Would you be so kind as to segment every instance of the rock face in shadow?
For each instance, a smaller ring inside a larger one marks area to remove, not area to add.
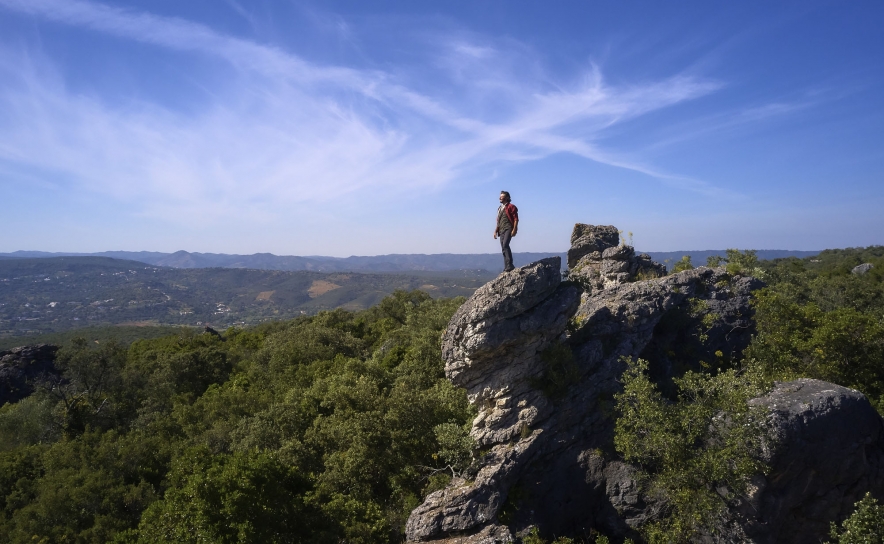
[[[769,417],[768,424],[776,446],[766,455],[772,471],[766,476],[757,476],[749,504],[741,505],[737,512],[743,534],[756,543],[800,542],[815,542],[828,533],[830,521],[842,520],[853,512],[853,505],[869,491],[881,493],[884,487],[884,422],[863,394],[854,390],[814,379],[800,379],[792,382],[780,383],[767,395],[750,402],[768,409]]]
[[[674,375],[739,356],[753,335],[750,293],[764,284],[751,277],[728,276],[724,268],[699,268],[663,277],[638,280],[635,271],[606,282],[560,281],[558,258],[549,258],[503,274],[481,288],[457,311],[443,337],[442,348],[447,379],[466,389],[469,401],[479,410],[470,433],[484,453],[468,474],[431,495],[411,514],[406,527],[407,540],[470,543],[511,542],[534,526],[544,535],[586,536],[597,530],[615,539],[638,538],[636,527],[659,516],[663,507],[642,495],[635,468],[619,459],[613,447],[613,395],[621,390],[619,379],[625,369],[623,355],[648,359],[652,376],[664,389]],[[751,504],[740,505],[722,536],[756,542],[805,542],[794,535],[825,537],[830,520],[842,517],[866,489],[880,489],[876,452],[881,451],[880,419],[860,394],[836,386],[784,385],[758,402],[770,407],[772,431],[780,439],[769,453],[774,470],[765,481],[759,480]],[[576,225],[568,264],[588,261],[602,255],[623,255],[636,262],[632,248],[617,245],[617,228]],[[852,460],[841,463],[835,476],[815,475],[841,451],[818,431],[832,425],[841,426],[837,441],[853,448]],[[800,490],[815,485],[814,495],[829,493],[821,503]],[[573,357],[556,360],[564,345]],[[844,422],[859,417],[864,423],[854,428]],[[810,454],[808,447],[826,448],[828,453]],[[754,507],[776,515],[749,515]]]
[[[0,406],[9,403],[14,403],[30,395],[40,381],[58,374],[54,364],[55,357],[58,347],[53,345],[42,344],[30,346],[17,347],[6,351],[0,351]]]

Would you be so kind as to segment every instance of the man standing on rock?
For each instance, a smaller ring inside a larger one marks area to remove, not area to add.
[[[511,203],[510,194],[506,191],[501,191],[499,199],[500,203],[497,214],[497,219],[494,234],[496,240],[499,235],[504,261],[504,271],[507,272],[514,269],[512,255],[509,245],[512,237],[516,236],[518,227],[518,210],[516,206]]]

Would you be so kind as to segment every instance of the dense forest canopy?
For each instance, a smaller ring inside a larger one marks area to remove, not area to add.
[[[465,470],[476,454],[467,432],[473,415],[464,393],[444,379],[439,337],[463,299],[434,299],[422,291],[398,291],[366,311],[337,310],[215,334],[183,329],[173,335],[125,343],[76,339],[65,344],[56,361],[63,374],[20,402],[0,407],[0,532],[9,542],[401,542],[406,516],[425,496]],[[676,394],[665,396],[636,361],[624,378],[624,392],[618,400],[618,450],[645,470],[651,483],[669,495],[674,506],[668,518],[644,531],[650,541],[688,541],[722,503],[708,492],[712,483],[726,481],[737,494],[751,472],[764,469],[751,455],[758,438],[751,433],[728,433],[711,452],[696,447],[714,427],[708,423],[723,411],[751,424],[752,416],[744,401],[768,389],[773,380],[806,375],[863,390],[880,411],[884,406],[884,246],[827,251],[814,258],[756,261],[752,252],[728,252],[729,273],[759,275],[769,284],[754,297],[758,332],[743,359],[676,379]],[[851,273],[852,267],[867,261],[875,266],[863,275]]]
[[[406,517],[426,492],[445,483],[462,451],[470,414],[465,395],[443,378],[438,337],[462,299],[434,300],[421,291],[398,292],[361,314],[339,310],[245,330],[229,329],[223,337],[187,331],[160,339],[136,341],[126,348],[114,343],[92,344],[77,340],[59,352],[65,377],[20,402],[0,408],[0,491],[2,510],[0,532],[14,542],[106,542],[110,540],[148,542],[374,542],[398,540]]]

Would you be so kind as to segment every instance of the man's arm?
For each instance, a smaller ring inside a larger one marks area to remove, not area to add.
[[[516,218],[514,222],[512,232],[512,236],[515,237],[517,233],[518,227],[518,218]]]

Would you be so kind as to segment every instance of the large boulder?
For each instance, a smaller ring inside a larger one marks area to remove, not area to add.
[[[757,476],[749,500],[735,508],[734,519],[739,521],[740,538],[760,544],[817,542],[828,533],[830,521],[841,521],[853,512],[854,503],[871,490],[880,496],[884,489],[884,422],[865,396],[857,391],[819,380],[801,379],[779,384],[769,394],[749,402],[767,411],[771,443],[765,459],[771,468],[767,476]],[[723,541],[739,535],[725,531]]]
[[[532,382],[543,372],[539,362],[540,354],[562,335],[580,300],[580,290],[571,284],[561,285],[560,257],[552,257],[503,274],[479,289],[454,315],[442,339],[442,355],[446,362],[445,373],[451,382],[466,389],[470,402],[478,408],[479,414],[473,425],[472,436],[481,447],[508,441],[546,415],[551,406]]]

